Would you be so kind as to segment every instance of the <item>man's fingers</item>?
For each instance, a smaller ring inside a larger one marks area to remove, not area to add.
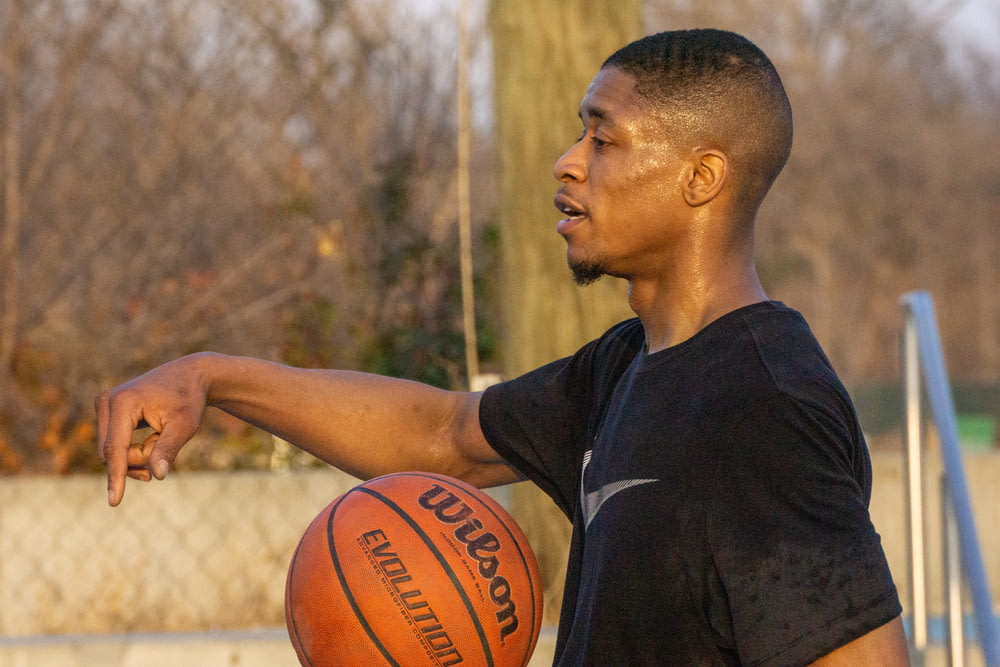
[[[149,470],[145,468],[133,469],[129,469],[127,473],[127,477],[138,481],[147,482],[151,481],[152,476]]]
[[[154,432],[144,439],[143,443],[131,443],[124,452],[125,470],[119,477],[120,464],[117,445],[106,447],[105,455],[108,462],[109,480],[109,501],[112,506],[119,504],[124,494],[125,478],[148,482],[155,478],[160,480],[164,479],[169,469],[169,459],[177,453],[169,447],[157,447],[161,440],[161,434]],[[149,428],[144,420],[140,420],[137,428]],[[154,463],[151,458],[155,452],[159,457]]]
[[[129,457],[137,454],[130,452],[132,448],[132,436],[137,419],[122,412],[113,413],[106,401],[104,405],[105,423],[104,429],[105,433],[101,441],[101,455],[106,464],[108,477],[108,488],[109,504],[116,507],[123,499],[126,478],[129,468]],[[143,455],[141,449],[139,453],[148,458],[148,453]]]
[[[149,458],[155,444],[159,438],[159,434],[153,432],[141,443],[132,443],[127,452],[127,461],[129,470],[138,469],[148,469],[149,465]]]
[[[123,498],[127,479],[164,479],[181,448],[197,431],[205,404],[204,393],[178,370],[179,364],[168,364],[113,389],[102,392],[94,399],[98,422],[98,457],[106,464],[108,498],[111,506],[117,506]],[[140,445],[133,445],[136,430],[149,428],[152,432]]]
[[[140,468],[147,468],[148,456],[143,454],[141,446],[133,444],[127,451],[127,468],[130,470]]]
[[[163,441],[160,433],[152,433],[143,443],[141,448],[145,458],[144,465],[157,480],[164,480],[169,470],[170,463],[179,451],[182,443],[172,448],[170,439]],[[154,461],[153,452],[157,453]]]
[[[150,469],[154,477],[159,480],[163,480],[168,473],[170,464],[166,459],[159,459],[150,466]]]
[[[95,400],[94,405],[97,418],[97,452],[100,462],[106,462],[105,450],[105,446],[107,438],[107,433],[109,413],[109,392],[106,391],[99,394]]]

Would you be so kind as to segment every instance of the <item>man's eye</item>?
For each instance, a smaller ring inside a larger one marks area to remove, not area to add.
[[[595,149],[601,149],[608,145],[607,141],[599,138],[597,135],[590,135],[590,140]],[[576,143],[579,143],[588,137],[588,132],[585,128],[576,138]]]

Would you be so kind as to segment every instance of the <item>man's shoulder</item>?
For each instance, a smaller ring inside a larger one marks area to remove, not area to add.
[[[827,378],[836,381],[836,373],[831,362],[802,314],[776,301],[773,308],[756,310],[747,314],[743,320],[748,330],[758,357],[774,380],[780,385]]]
[[[637,317],[633,317],[619,322],[609,328],[596,342],[604,341],[613,344],[641,348],[644,344],[644,329],[641,320]]]
[[[643,326],[639,318],[632,318],[618,323],[610,328],[602,335],[587,346],[585,356],[588,357],[587,363],[596,389],[607,390],[611,389],[633,361],[645,349],[645,335]]]

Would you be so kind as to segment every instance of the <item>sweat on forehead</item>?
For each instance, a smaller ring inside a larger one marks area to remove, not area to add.
[[[604,62],[602,69],[614,68],[632,77],[637,97],[652,108],[662,110],[678,127],[686,127],[727,147],[735,167],[753,176],[753,190],[761,197],[787,160],[792,141],[792,112],[780,76],[764,52],[743,36],[728,31],[713,29],[693,29],[657,33],[637,40],[619,49]]]

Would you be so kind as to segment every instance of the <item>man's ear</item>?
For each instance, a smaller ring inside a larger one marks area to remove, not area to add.
[[[704,149],[696,152],[692,157],[691,170],[683,191],[685,199],[689,206],[696,207],[707,203],[716,197],[727,183],[730,175],[730,169],[728,157],[721,151],[716,149]]]

